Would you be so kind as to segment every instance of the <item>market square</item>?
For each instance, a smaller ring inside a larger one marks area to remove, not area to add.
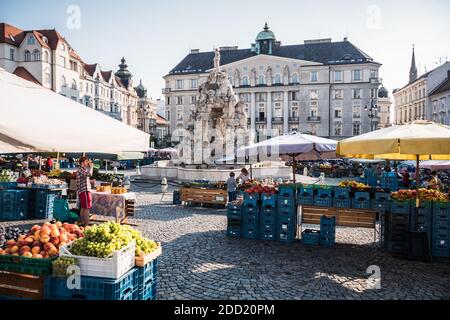
[[[246,301],[263,300],[449,300],[450,289],[450,64],[444,56],[450,48],[434,35],[422,40],[406,37],[398,41],[385,30],[399,24],[391,15],[401,9],[395,5],[388,10],[387,2],[353,9],[366,21],[353,21],[351,36],[341,24],[336,32],[324,26],[317,27],[320,37],[306,31],[301,42],[287,21],[277,14],[241,29],[235,39],[229,35],[237,27],[214,24],[209,31],[186,16],[178,18],[199,34],[191,39],[162,17],[174,8],[167,4],[146,4],[138,9],[132,1],[129,10],[139,28],[127,39],[132,26],[122,29],[110,24],[124,44],[108,44],[91,25],[93,17],[84,0],[76,4],[45,6],[62,16],[65,23],[42,19],[16,10],[37,7],[31,3],[3,3],[0,18],[0,273],[0,300],[134,300],[157,304],[158,300]],[[142,13],[151,9],[165,33],[161,39]],[[179,305],[175,315],[198,313],[206,317],[207,310]],[[373,44],[369,36],[400,52],[401,59]],[[449,8],[447,4],[435,4],[429,8],[438,17]],[[307,1],[286,1],[285,6],[309,5]],[[122,11],[116,3],[107,9],[113,15]],[[90,37],[99,37],[96,48],[88,46]],[[308,18],[304,14],[288,13],[293,18]],[[178,6],[190,13],[197,7]],[[242,11],[231,18],[241,22]],[[217,9],[230,10],[225,4],[217,4]],[[329,9],[335,6],[326,1],[321,6]],[[135,52],[148,52],[148,60]],[[135,42],[146,37],[153,41]],[[252,10],[262,10],[253,3]]]

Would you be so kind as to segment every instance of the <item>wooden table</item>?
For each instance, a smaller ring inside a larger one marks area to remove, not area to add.
[[[222,189],[214,189],[191,187],[182,187],[180,191],[180,197],[181,201],[188,203],[214,204],[226,205],[227,201],[227,191]]]
[[[376,229],[376,218],[378,210],[368,209],[356,209],[313,206],[298,206],[298,210],[300,225],[305,224],[320,224],[320,217],[324,215],[327,217],[336,217],[336,226],[354,227],[363,228],[374,228],[374,239],[376,239],[377,230]]]

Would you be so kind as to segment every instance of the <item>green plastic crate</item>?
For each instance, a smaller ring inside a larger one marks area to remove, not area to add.
[[[0,271],[6,271],[10,272],[27,274],[39,276],[51,274],[53,268],[52,263],[55,258],[48,259],[30,258],[20,256],[6,255],[0,255]]]

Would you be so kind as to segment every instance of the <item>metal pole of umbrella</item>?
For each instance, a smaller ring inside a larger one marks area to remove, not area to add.
[[[250,179],[253,180],[252,171],[252,165],[250,162]]]

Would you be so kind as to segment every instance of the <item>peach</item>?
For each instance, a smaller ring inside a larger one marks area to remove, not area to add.
[[[59,244],[60,242],[60,238],[58,237],[51,237],[50,242],[54,244],[55,245]]]
[[[46,226],[43,226],[40,231],[40,236],[42,237],[44,235],[50,235],[51,231],[50,227]]]
[[[40,241],[42,244],[45,244],[49,242],[51,238],[50,237],[49,235],[42,235]]]
[[[32,257],[32,253],[30,252],[26,252],[22,254],[23,257],[27,257],[31,258]]]
[[[2,255],[6,254],[5,250],[4,250],[0,248],[0,255]]]
[[[45,226],[51,227],[53,225],[49,222],[46,222],[42,225]]]
[[[62,225],[63,224],[59,221],[54,224],[58,227],[61,227]]]
[[[57,229],[53,229],[50,234],[51,239],[52,238],[57,237],[59,237],[60,234],[58,229],[56,228]]]
[[[40,230],[41,228],[42,227],[38,225],[34,225],[31,229],[31,232],[35,233],[35,232]]]
[[[76,236],[73,234],[68,234],[67,236],[69,241],[71,241],[75,240]]]
[[[68,237],[67,234],[62,234],[59,236],[60,242],[66,242],[68,241]]]
[[[19,246],[15,245],[16,246],[13,246],[9,249],[12,249],[9,251],[13,254],[18,252],[19,250]]]
[[[28,246],[24,246],[22,247],[21,247],[19,251],[21,255],[22,253],[22,255],[26,252],[30,252],[31,250],[32,249]]]
[[[61,227],[58,229],[60,234],[67,234],[67,230],[62,227]]]
[[[38,230],[37,231],[36,230],[34,234],[34,238],[37,242],[40,238],[42,236],[40,235],[40,231]]]
[[[16,241],[12,239],[11,239],[9,240],[8,240],[6,244],[11,247],[17,245]]]
[[[27,245],[31,245],[34,241],[34,236],[30,236],[26,238],[25,239],[25,243],[26,241]]]
[[[40,254],[33,254],[32,257],[35,258],[41,258],[42,260],[43,256]]]
[[[41,248],[38,246],[36,246],[31,249],[31,253],[34,255],[35,254],[39,254],[41,252]]]
[[[13,256],[19,256],[19,253],[17,252],[10,254]]]

